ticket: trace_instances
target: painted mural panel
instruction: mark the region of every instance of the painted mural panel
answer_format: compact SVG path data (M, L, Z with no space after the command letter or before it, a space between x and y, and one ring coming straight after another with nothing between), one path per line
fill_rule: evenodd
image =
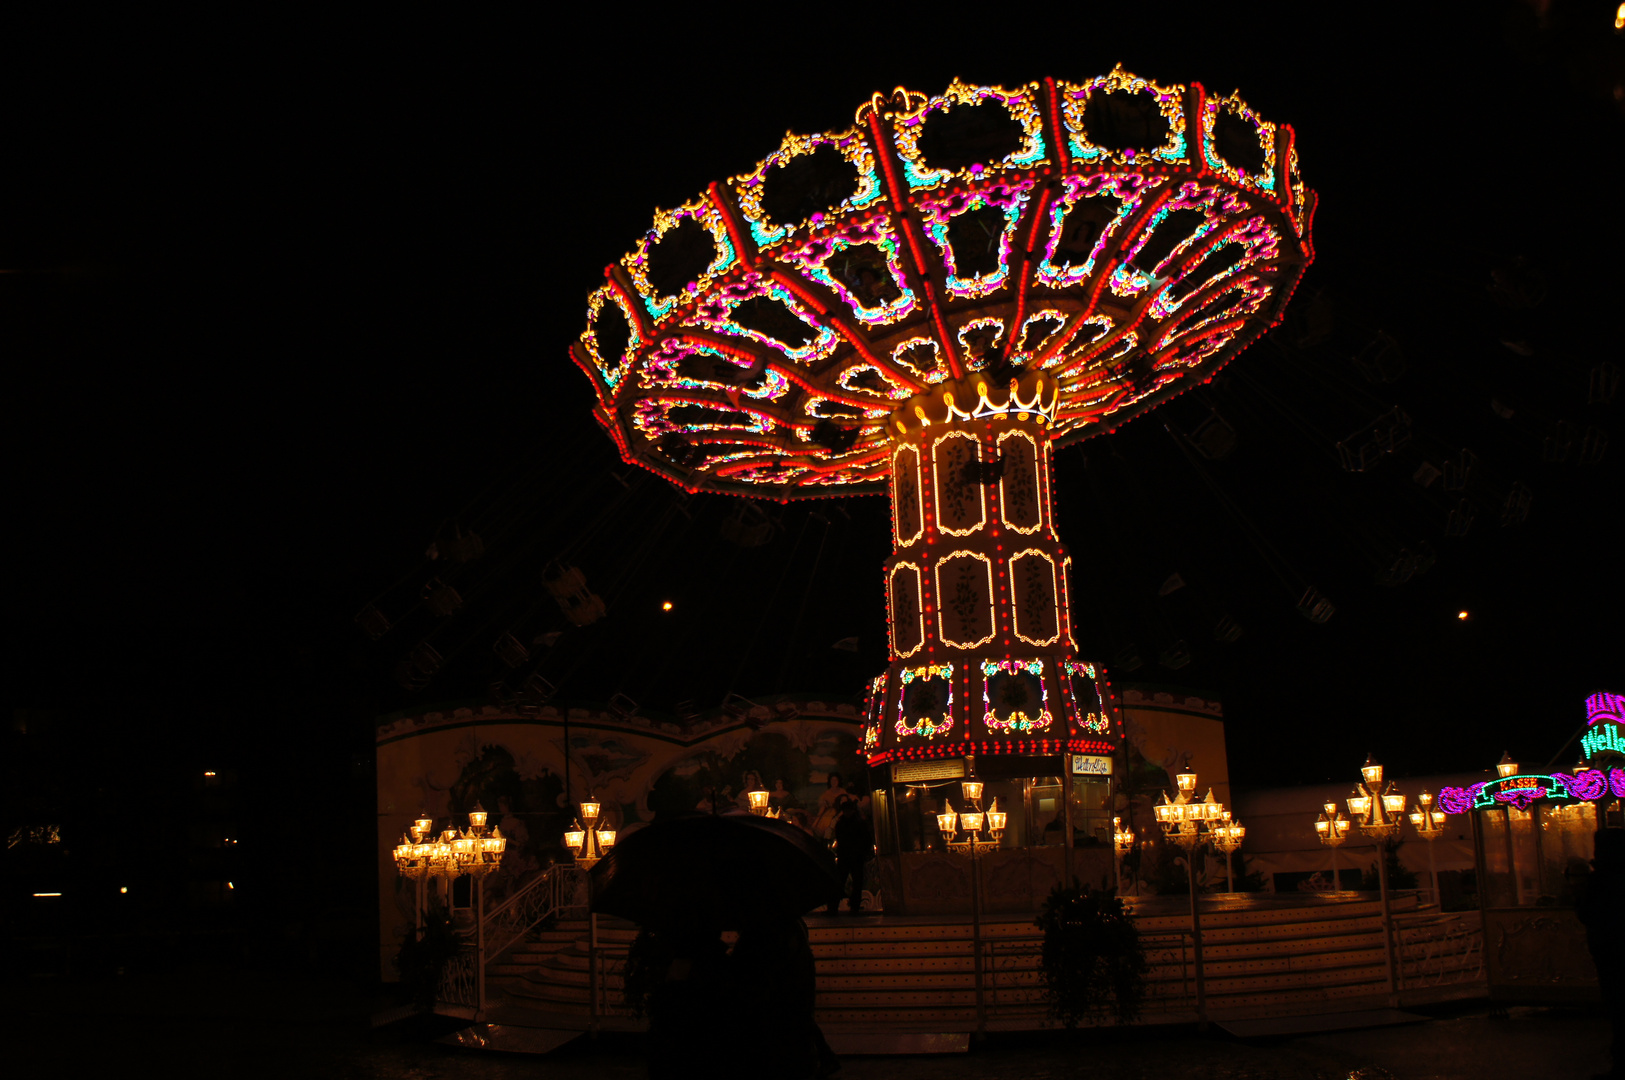
M982 528L986 518L984 489L975 474L981 460L981 446L974 437L964 432L952 432L936 440L932 450L935 487L935 521L941 532L954 536L966 535Z
M998 440L998 454L1003 466L999 487L1002 513L1005 524L1017 533L1030 534L1038 531L1043 521L1038 478L1039 460L1036 440L1027 432L1015 431L1002 434Z
M921 578L919 566L906 562L894 567L890 577L890 589L892 645L894 655L903 658L911 656L924 645L924 617L921 593Z
M1056 591L1056 568L1051 555L1036 549L1027 549L1010 558L1010 578L1014 591L1012 607L1017 638L1033 647L1053 645L1060 637Z
M936 563L936 590L940 612L939 638L944 643L960 648L976 648L992 640L995 634L992 600L992 560L977 552L959 551Z
M381 976L394 979L390 961L413 917L413 887L396 873L391 852L410 820L423 812L437 819L464 815L480 803L509 840L500 869L485 881L487 903L500 902L546 866L568 859L562 835L573 819L573 804L590 793L601 801L603 820L627 836L662 812L745 805L744 792L759 782L786 816L821 835L832 825L835 799L863 782L859 751L862 717L853 704L785 699L754 707L745 718L713 717L685 730L675 724L574 710L567 716L552 708L530 717L488 706L393 720L379 729L377 752Z

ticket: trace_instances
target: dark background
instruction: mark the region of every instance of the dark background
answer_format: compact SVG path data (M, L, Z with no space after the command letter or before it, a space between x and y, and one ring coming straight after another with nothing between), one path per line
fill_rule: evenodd
M619 463L565 350L583 325L585 295L651 216L764 157L784 133L842 127L872 90L1091 75L1112 67L1243 94L1267 118L1296 126L1306 181L1320 193L1316 253L1285 326L1165 412L1058 455L1060 528L1074 551L1078 641L1124 680L1219 693L1225 701L1232 781L1267 786L1350 775L1369 749L1399 774L1481 768L1505 750L1544 764L1580 722L1583 695L1620 678L1620 445L1581 463L1588 429L1622 438L1620 407L1588 400L1592 367L1620 363L1622 60L1609 3L1365 6L1307 19L1308 6L1169 5L1118 18L1095 6L985 13L827 12L805 27L759 25L722 11L478 26L421 18L203 25L12 22L0 138L0 296L10 451L4 828L61 822L63 845L8 850L7 912L50 920L27 892L69 882L63 905L110 927L259 926L259 948L312 957L368 937L373 870L372 727L378 714L482 696L500 666L491 641L568 628L540 582L553 558L579 565L610 615L537 651L562 700L585 705L622 691L652 712L789 689L852 696L884 663L884 499L778 506L772 543L743 550L718 538L738 499L682 493ZM1334 444L1396 405L1412 417L1412 443L1364 475L1340 470ZM1188 432L1212 407L1238 431L1236 452L1197 471L1162 424ZM448 660L425 690L409 694L392 677L399 660L427 638ZM1468 447L1478 459L1466 492L1420 487L1411 474ZM1404 360L1393 381L1371 382L1351 360L1382 332ZM459 568L423 555L459 528L479 531L486 556ZM456 616L436 621L416 600L437 575L466 599ZM1402 554L1433 552L1432 568L1395 587L1376 580ZM1501 507L1516 482L1534 493L1527 522L1502 528ZM398 625L375 643L352 620L371 601ZM1310 585L1337 606L1323 625L1295 610ZM1467 536L1444 535L1450 509L1465 497L1477 512ZM297 833L321 837L298 857L277 846ZM1245 628L1234 644L1214 640L1225 615ZM1177 669L1158 659L1182 640L1192 659ZM1492 293L1496 273L1537 304ZM212 900L202 882L230 879L233 896ZM1161 599L1157 587L1175 571L1189 584Z

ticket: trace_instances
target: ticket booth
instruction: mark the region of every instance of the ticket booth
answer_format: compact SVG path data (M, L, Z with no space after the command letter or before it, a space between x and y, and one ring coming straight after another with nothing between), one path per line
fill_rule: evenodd
M1588 877L1598 829L1623 827L1620 799L1625 798L1625 740L1621 736L1625 697L1599 693L1588 700L1588 720L1579 740L1581 761L1569 771L1542 772L1526 768L1507 755L1496 765L1493 777L1464 788L1441 788L1438 805L1448 813L1469 813L1472 817L1480 901L1482 908L1487 976L1492 996L1523 999L1586 1000L1597 995L1597 976L1574 905Z

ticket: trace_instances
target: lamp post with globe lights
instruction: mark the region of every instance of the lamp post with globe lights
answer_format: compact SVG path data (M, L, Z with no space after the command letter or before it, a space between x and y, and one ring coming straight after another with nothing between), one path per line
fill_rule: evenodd
M1122 892L1122 864L1125 857L1133 848L1135 841L1135 833L1130 829L1123 828L1121 816L1113 816L1113 838L1116 860L1116 870L1117 890L1120 896Z
M1339 871L1337 861L1337 850L1345 841L1352 824L1348 819L1343 817L1334 802L1328 802L1323 805L1323 813L1315 820L1314 827L1318 838L1322 845L1330 849L1332 866L1332 887L1334 891L1340 890Z
M1373 841L1376 851L1390 995L1398 991L1393 946L1393 928L1386 867L1387 844L1398 835L1405 811L1406 798L1391 781L1383 788L1383 766L1369 756L1361 769L1362 779L1347 800L1350 817L1358 828Z
M1231 810L1224 810L1221 815L1221 823L1211 828L1214 846L1225 854L1227 875L1227 891L1234 894L1233 863L1233 854L1240 846L1244 839L1246 831L1245 827L1233 819Z
M589 869L604 857L613 847L616 840L616 831L612 828L600 827L601 803L590 797L579 804L577 822L564 832L564 841L575 863L583 869Z
M939 831L948 850L967 855L971 858L972 906L973 977L975 981L979 1031L985 1023L982 1001L982 964L980 918L981 893L978 855L984 851L991 851L999 847L1008 821L1008 813L999 810L996 797L987 812L981 806L985 784L981 780L969 779L961 783L964 810L956 813L948 799L944 798L944 810L936 816ZM987 832L987 840L981 837L984 826ZM964 839L955 840L962 830Z
M601 804L590 796L579 804L577 822L564 833L564 841L576 865L585 871L589 870L613 849L617 836L615 829L600 824L601 816ZM590 874L584 874L587 892L589 984L592 1006L593 1023L596 1030L600 990L599 949L596 914L592 909L592 879Z
M468 814L468 827L462 831L450 824L436 836L433 832L434 819L425 814L416 818L393 851L398 873L417 884L417 924L422 927L424 881L437 877L444 882L444 895L448 910L452 904L451 885L459 877L469 875L478 887L485 877L499 867L506 845L499 826L487 829L488 813L477 803L475 809Z
M1162 802L1154 807L1155 816L1166 837L1184 851L1190 896L1197 1013L1199 1026L1205 1030L1207 1022L1202 943L1196 882L1197 870L1197 851L1216 838L1213 830L1224 820L1225 808L1215 799L1211 790L1200 800L1195 796L1198 776L1190 767L1187 758L1186 769L1175 776L1178 795L1171 799L1165 790Z
M1409 818L1414 829L1426 843L1428 853L1433 903L1440 904L1439 884L1433 842L1444 832L1447 814L1434 806L1434 796L1429 792L1425 791L1417 797L1417 809L1410 813Z
M487 828L488 814L479 803L468 814L468 826L460 830L450 823L435 837L433 832L434 818L422 813L412 823L393 852L398 872L415 883L416 933L423 932L426 880L439 878L447 912L451 911L453 904L453 886L458 877L469 876L473 884L471 899L474 929L476 1007L483 1016L485 1001L484 969L485 965L483 879L499 867L507 845L499 827Z

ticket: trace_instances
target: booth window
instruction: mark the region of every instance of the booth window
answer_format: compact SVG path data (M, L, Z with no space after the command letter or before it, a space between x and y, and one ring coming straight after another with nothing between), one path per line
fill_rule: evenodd
M1073 778L1073 818L1075 846L1111 845L1111 786L1107 777L1079 776Z

